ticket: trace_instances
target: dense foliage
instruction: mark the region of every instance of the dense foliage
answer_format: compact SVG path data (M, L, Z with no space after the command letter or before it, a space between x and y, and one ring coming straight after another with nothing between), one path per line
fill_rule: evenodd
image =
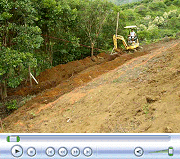
M112 35L115 34L117 13L119 11L119 25L118 34L127 37L128 31L123 29L125 25L138 25L138 35L141 43L155 41L161 38L172 36L175 37L176 33L180 30L180 0L144 0L120 1L116 0L111 2L104 0L14 0L0 0L0 57L0 89L1 99L7 96L6 86L13 87L17 87L23 79L28 79L29 67L35 76L45 69L49 67L90 56L91 51L90 48L93 44L96 53L102 50L111 51L113 47ZM119 2L135 2L117 6L116 4L123 4Z
M121 4L131 3L141 1L143 0L110 0L108 1L112 2L117 5L123 5Z

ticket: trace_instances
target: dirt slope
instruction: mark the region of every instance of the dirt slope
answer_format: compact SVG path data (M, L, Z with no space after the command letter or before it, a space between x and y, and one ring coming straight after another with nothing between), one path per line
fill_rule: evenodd
M49 103L46 101L42 102L43 98L47 101L47 97L59 94L61 94L62 86L67 84L61 83L52 89L44 91L24 106L3 120L5 127L3 132L68 132L120 132L175 132L180 132L180 106L180 51L180 40L172 41L154 44L147 47L143 54L150 53L143 56L138 56L139 53L132 54L135 58L127 61L130 55L124 55L113 60L99 65L95 65L84 70L78 73L77 76L72 77L73 81L79 82L79 86L83 81L83 77L91 76L88 78L90 82L78 87L73 87L72 91L64 94L54 101ZM96 72L100 72L103 67L112 68L107 70L107 73L97 77ZM120 63L123 58L124 62Z

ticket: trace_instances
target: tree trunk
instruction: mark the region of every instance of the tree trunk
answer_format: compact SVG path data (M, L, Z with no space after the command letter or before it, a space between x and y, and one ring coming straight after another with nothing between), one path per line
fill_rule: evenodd
M34 67L33 70L33 74L35 78L36 76L36 68Z
M48 40L48 34L46 32L46 37L44 41L45 48L45 52L47 55L48 51L48 46L47 48Z
M94 47L94 43L91 43L91 57L93 57L94 53L93 51Z
M6 78L4 82L4 86L3 95L5 99L7 96L7 83Z
M30 74L31 72L30 64L28 70L29 68L29 73L30 83L31 88L32 86L32 79Z
M49 56L51 57L49 57L51 65L52 68L53 58L52 45L51 41L49 41L49 42Z
M2 89L2 83L0 83L0 99L3 99L2 94L3 96Z
M53 64L53 44L51 44L51 67Z
M3 31L3 44L2 42L3 46L7 47L7 21L5 21L5 29Z
M1 99L5 99L7 96L7 81L5 80L1 83L0 84L0 95Z

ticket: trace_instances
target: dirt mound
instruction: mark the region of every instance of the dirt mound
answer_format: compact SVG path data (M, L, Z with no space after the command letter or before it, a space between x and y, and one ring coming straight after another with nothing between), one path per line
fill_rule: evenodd
M36 77L39 83L37 86L33 80L33 87L31 88L29 84L29 83L24 87L20 89L13 94L10 95L18 95L25 96L29 94L32 95L32 94L36 94L43 91L44 90L49 89L56 86L62 82L66 80L84 70L89 67L105 62L110 61L114 59L120 55L111 55L104 53L100 53L97 57L93 57L95 58L95 61L91 61L93 60L89 57L85 57L87 58L77 61L73 61L66 64L61 64L59 65L46 70L40 73L40 75Z
M96 58L96 62L93 62L90 57L88 57L82 60L71 62L67 64L63 65L59 65L43 72L37 77L38 81L43 81L38 84L39 85L34 85L32 89L30 86L25 87L16 92L16 95L18 95L37 94L41 92L41 95L38 96L34 98L32 102L28 102L29 107L31 104L36 103L46 103L51 102L58 98L60 96L66 93L71 91L75 88L84 84L88 82L102 74L114 69L119 66L126 62L126 61L131 59L142 55L147 54L147 52L143 51L141 52L137 52L134 54L125 54L120 56L119 54L110 55L103 53L99 54Z

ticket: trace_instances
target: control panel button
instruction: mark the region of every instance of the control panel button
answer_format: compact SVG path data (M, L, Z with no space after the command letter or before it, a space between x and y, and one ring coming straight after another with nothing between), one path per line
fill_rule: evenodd
M74 147L73 149L72 147L71 154L76 157L77 156L80 154L80 150L76 147Z
M142 156L144 152L142 148L140 147L136 147L134 151L134 154L138 157Z
M54 148L50 147L49 146L46 150L46 155L50 157L54 156L55 152Z
M12 147L11 152L14 157L18 157L22 156L23 152L23 150L21 146L17 145L16 145Z
M88 157L92 155L92 149L88 147L86 147L83 152L85 156L87 156Z
M65 147L61 147L59 150L59 155L62 157L66 156L68 152L66 148Z
M36 149L32 147L30 147L29 149L28 147L27 154L31 157L35 156L36 152Z

